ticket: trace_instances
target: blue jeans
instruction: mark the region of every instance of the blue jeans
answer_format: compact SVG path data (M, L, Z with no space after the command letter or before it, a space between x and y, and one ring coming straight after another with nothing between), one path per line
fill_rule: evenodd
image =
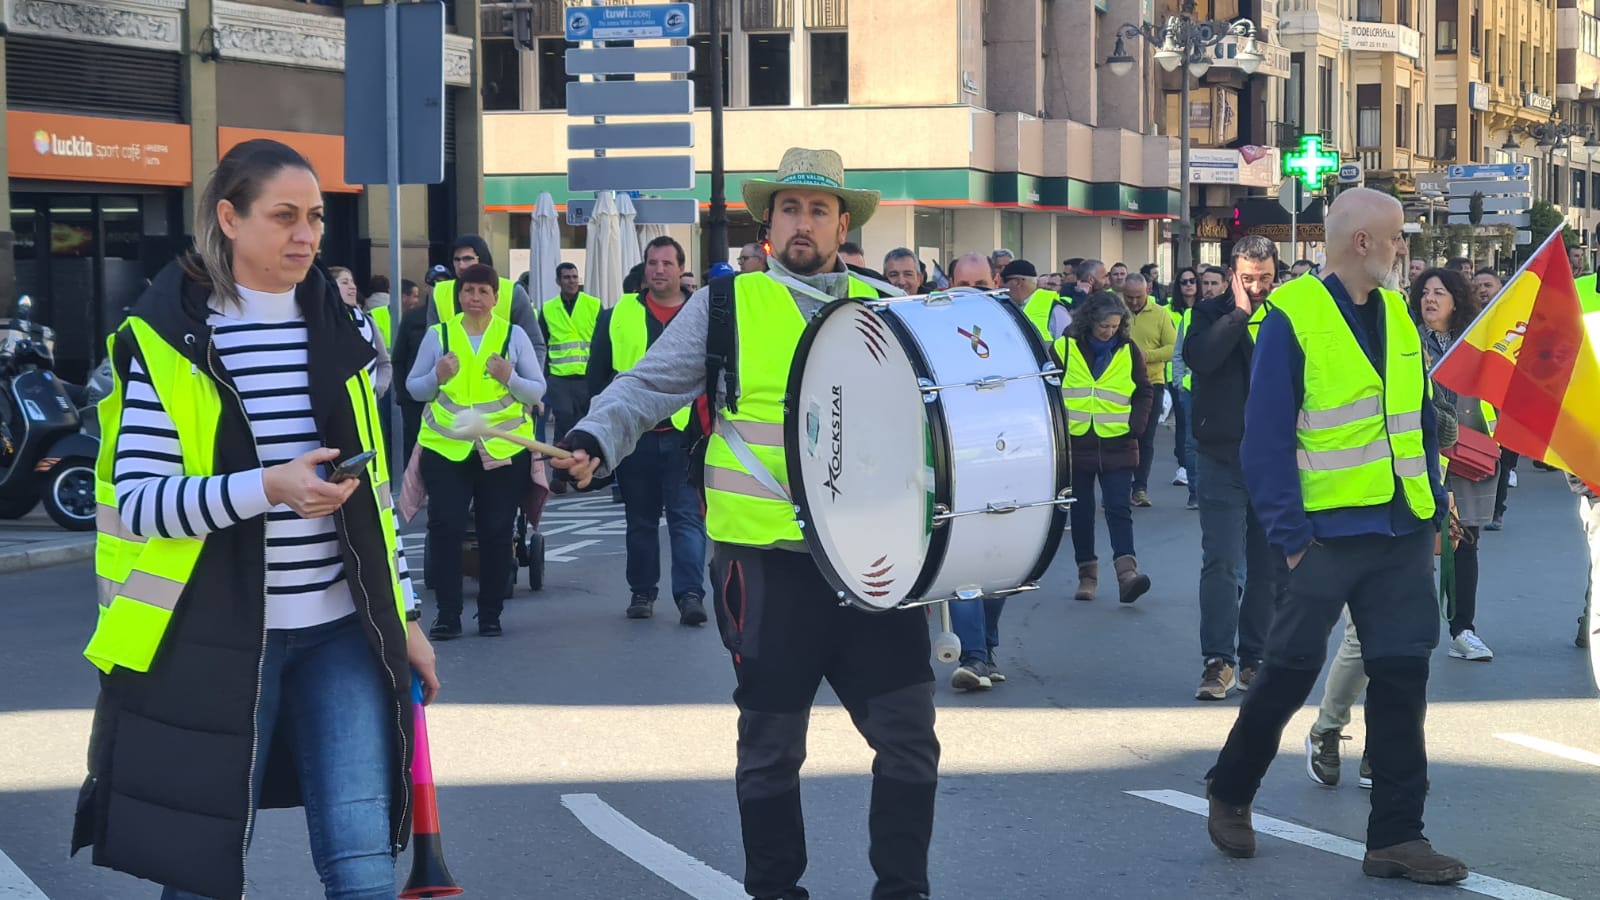
M1095 519L1096 503L1095 484L1097 479L1101 489L1106 521L1114 557L1135 555L1133 535L1130 491L1134 473L1130 471L1102 473L1081 469L1074 469L1072 486L1074 501L1071 507L1071 531L1076 563L1095 562Z
M1190 503L1196 503L1199 478L1197 471L1196 446L1193 434L1192 411L1192 391L1178 387L1177 392L1178 396L1175 408L1179 411L1176 425L1175 440L1179 463L1186 469L1187 479L1188 499Z
M1202 566L1199 585L1201 651L1203 659L1218 658L1245 666L1260 665L1276 610L1287 587L1288 571L1284 556L1268 543L1265 532L1250 506L1241 466L1199 452L1196 459L1201 475L1198 491L1202 537Z
M329 900L394 900L395 864L390 851L390 806L396 766L394 708L380 664L372 652L355 614L338 621L302 629L268 631L262 670L262 685L256 720L260 751L253 775L253 793L259 804L268 750L280 725L301 785L313 861ZM197 895L166 887L161 900L199 900Z
M671 552L672 597L677 601L689 594L704 596L706 537L698 493L688 481L688 453L680 431L645 433L632 453L617 467L626 521L626 576L631 592L655 598L661 573L659 523L664 510L667 519Z
M998 644L999 633L998 624L1005 605L1005 597L950 602L951 628L961 642L961 653L960 662L964 664L976 660L994 664L993 651Z

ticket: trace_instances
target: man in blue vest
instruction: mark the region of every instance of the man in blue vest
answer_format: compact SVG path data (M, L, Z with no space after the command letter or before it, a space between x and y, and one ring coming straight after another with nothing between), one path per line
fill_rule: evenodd
M1374 877L1401 877L1420 883L1448 884L1467 878L1466 864L1434 850L1423 835L1423 812L1428 784L1424 726L1429 659L1439 640L1440 621L1433 581L1433 550L1437 529L1448 507L1441 479L1436 424L1418 334L1400 292L1398 262L1406 248L1401 204L1393 197L1367 188L1342 192L1326 214L1326 264L1319 276L1298 278L1275 291L1255 347L1240 458L1249 497L1272 546L1286 557L1290 588L1267 641L1266 658L1213 769L1207 775L1209 837L1228 856L1251 857L1257 851L1250 806L1291 717L1301 709L1325 661L1329 634L1346 605L1360 635L1369 681L1366 715L1373 785L1363 872Z
M626 575L632 595L625 615L631 619L651 618L661 572L659 525L664 510L667 519L671 551L671 591L682 625L700 626L708 619L703 602L706 537L699 497L688 476L689 459L684 430L689 422L691 409L685 406L642 435L633 453L618 465L618 480L626 517ZM635 366L683 307L687 297L679 285L685 259L683 248L672 237L659 236L646 245L642 290L624 295L615 307L602 311L597 320L586 376L590 394L597 397L617 375Z

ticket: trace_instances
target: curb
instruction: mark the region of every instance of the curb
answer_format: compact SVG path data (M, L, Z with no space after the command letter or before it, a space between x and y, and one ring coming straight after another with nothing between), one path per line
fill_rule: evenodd
M40 542L16 550L0 551L0 574L7 574L85 561L93 559L95 550L95 542L92 536Z

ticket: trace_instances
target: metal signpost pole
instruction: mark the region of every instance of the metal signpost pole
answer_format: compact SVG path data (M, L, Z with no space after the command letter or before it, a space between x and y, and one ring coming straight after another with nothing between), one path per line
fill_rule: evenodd
M385 109L388 224L389 239L390 311L389 335L398 335L403 313L403 281L401 276L400 145L400 81L398 57L399 31L397 2L385 3L384 12L386 105ZM400 398L405 376L401 374L390 386L391 459L404 466L404 426Z
M711 36L710 63L711 96L710 100L711 180L707 238L709 242L708 266L720 262L726 262L728 249L723 126L723 89L724 71L722 45L721 0L710 0L708 7L708 25Z

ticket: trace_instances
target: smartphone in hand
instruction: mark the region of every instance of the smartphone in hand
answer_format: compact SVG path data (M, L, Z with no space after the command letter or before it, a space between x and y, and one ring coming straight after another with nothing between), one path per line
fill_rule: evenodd
M346 460L339 464L326 480L331 483L340 483L353 478L358 478L363 472L368 464L376 455L376 451L368 450Z

